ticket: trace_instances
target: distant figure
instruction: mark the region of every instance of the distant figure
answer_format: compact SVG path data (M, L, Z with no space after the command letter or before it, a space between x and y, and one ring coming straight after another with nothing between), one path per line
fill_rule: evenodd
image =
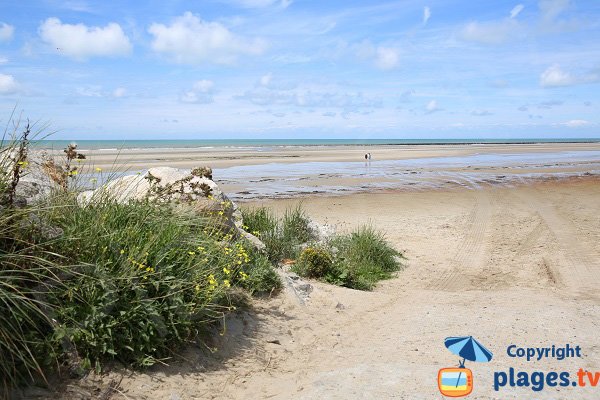
M370 162L371 158L371 153L368 153L368 159Z
M368 160L369 155L367 154L369 153L365 153L365 157L364 155L366 161L367 160Z

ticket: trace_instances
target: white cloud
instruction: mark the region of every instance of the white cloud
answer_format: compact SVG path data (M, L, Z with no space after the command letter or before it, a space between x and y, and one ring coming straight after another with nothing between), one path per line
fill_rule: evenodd
M91 7L88 3L88 2L80 0L63 0L61 7L72 11L81 12L86 12L90 13L93 12L93 7Z
M384 70L389 70L398 66L400 57L400 52L396 47L379 46L375 46L369 40L365 40L353 46L356 55L360 58L369 62L372 62L378 68Z
M127 95L127 91L126 89L122 87L118 87L113 91L112 96L116 98L121 98L126 96Z
M518 4L511 10L510 14L510 18L512 19L516 17L524 8L524 5L522 4Z
M51 45L56 48L58 52L76 60L85 60L91 57L100 56L120 56L130 54L132 47L130 41L123 31L120 25L116 23L110 23L104 27L89 27L83 24L64 24L57 18L49 18L39 27L39 33L43 41Z
M214 82L209 80L201 80L194 82L191 89L184 92L180 95L179 100L185 103L208 104L214 102L213 94Z
M426 114L431 114L438 111L442 111L442 110L438 105L437 101L435 100L431 100L426 106L425 108Z
M577 128L587 126L592 124L589 121L585 120L574 119L574 120L567 121L560 124L561 125L571 128Z
M426 6L425 6L423 10L423 20L422 18L423 25L427 24L427 23L431 16L431 12L430 7Z
M2 65L8 63L9 59L8 61L8 58L1 56L0 57L0 65Z
M207 63L228 64L235 63L239 55L259 55L265 52L266 45L263 40L255 38L249 39L236 35L220 23L203 21L190 12L186 12L181 16L174 19L171 25L153 23L147 31L154 37L151 45L154 51L172 57L176 63L195 64Z
M13 38L14 30L14 26L10 25L6 23L2 22L1 24L0 22L0 42L5 42L9 41Z
M12 75L2 74L0 72L0 95L12 94L14 93L18 90L19 86L17 82Z
M554 64L546 69L540 76L540 85L543 87L554 87L569 86L579 84L592 83L600 81L600 72L596 70L585 74L575 75L567 71L564 71L558 64Z
M291 85L282 85L270 83L268 87L258 85L237 98L248 101L256 105L267 106L292 106L306 108L338 108L348 112L357 112L372 108L377 108L381 107L381 100L364 96L362 92L344 92L336 90L332 88L322 88L311 86L302 88Z
M499 44L505 42L517 32L519 27L517 21L511 18L507 18L499 21L481 22L470 22L464 27L460 33L460 35L464 40L488 44Z
M268 73L260 78L260 82L259 80L261 86L269 86L272 80L272 73Z
M212 91L214 84L215 83L209 80L199 80L201 81L196 81L193 86L194 90L205 93Z
M396 48L382 47L381 46L377 48L376 53L375 65L379 68L383 70L389 70L394 68L398 66L399 62L399 52Z
M263 8L272 6L277 5L282 8L286 8L292 4L293 0L229 0L228 2L241 7L246 8Z
M79 87L75 89L76 94L83 97L104 97L104 94L102 90L102 87L98 85L86 85L88 86Z
M555 20L558 16L570 6L570 0L540 0L538 4L542 17L542 19L548 22Z

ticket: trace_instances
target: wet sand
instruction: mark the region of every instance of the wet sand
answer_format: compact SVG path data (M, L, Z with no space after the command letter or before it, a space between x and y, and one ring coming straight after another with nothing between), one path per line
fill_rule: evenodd
M169 149L116 149L88 151L81 149L88 157L88 162L95 167L103 168L107 172L113 170L139 170L159 166L168 166L180 168L190 168L202 165L208 165L214 168L272 163L323 162L351 162L364 161L364 153L371 152L374 161L412 159L417 158L463 156L479 154L544 153L563 151L600 150L600 143L545 143L541 144L502 144L438 145L336 146L290 146L230 148L226 147ZM51 154L62 155L62 150L58 150Z

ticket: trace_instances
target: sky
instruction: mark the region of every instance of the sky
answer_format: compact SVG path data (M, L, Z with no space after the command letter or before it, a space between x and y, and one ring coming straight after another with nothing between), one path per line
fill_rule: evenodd
M47 124L55 139L215 139L242 138L515 138L600 137L600 0L487 1L457 0L424 1L292 0L148 0L144 1L40 0L7 0L0 2L0 123L6 124L15 106L19 116Z

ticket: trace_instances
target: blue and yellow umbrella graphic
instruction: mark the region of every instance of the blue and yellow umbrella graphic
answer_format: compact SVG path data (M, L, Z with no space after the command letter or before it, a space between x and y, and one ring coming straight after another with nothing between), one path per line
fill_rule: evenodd
M462 358L460 362L459 368L445 368L440 370L438 374L438 385L440 390L443 395L451 397L461 397L470 394L473 388L473 378L472 371L464 366L466 360L477 362L487 362L491 361L493 354L479 342L471 336L465 336L461 337L447 337L444 342L446 347L453 353Z

